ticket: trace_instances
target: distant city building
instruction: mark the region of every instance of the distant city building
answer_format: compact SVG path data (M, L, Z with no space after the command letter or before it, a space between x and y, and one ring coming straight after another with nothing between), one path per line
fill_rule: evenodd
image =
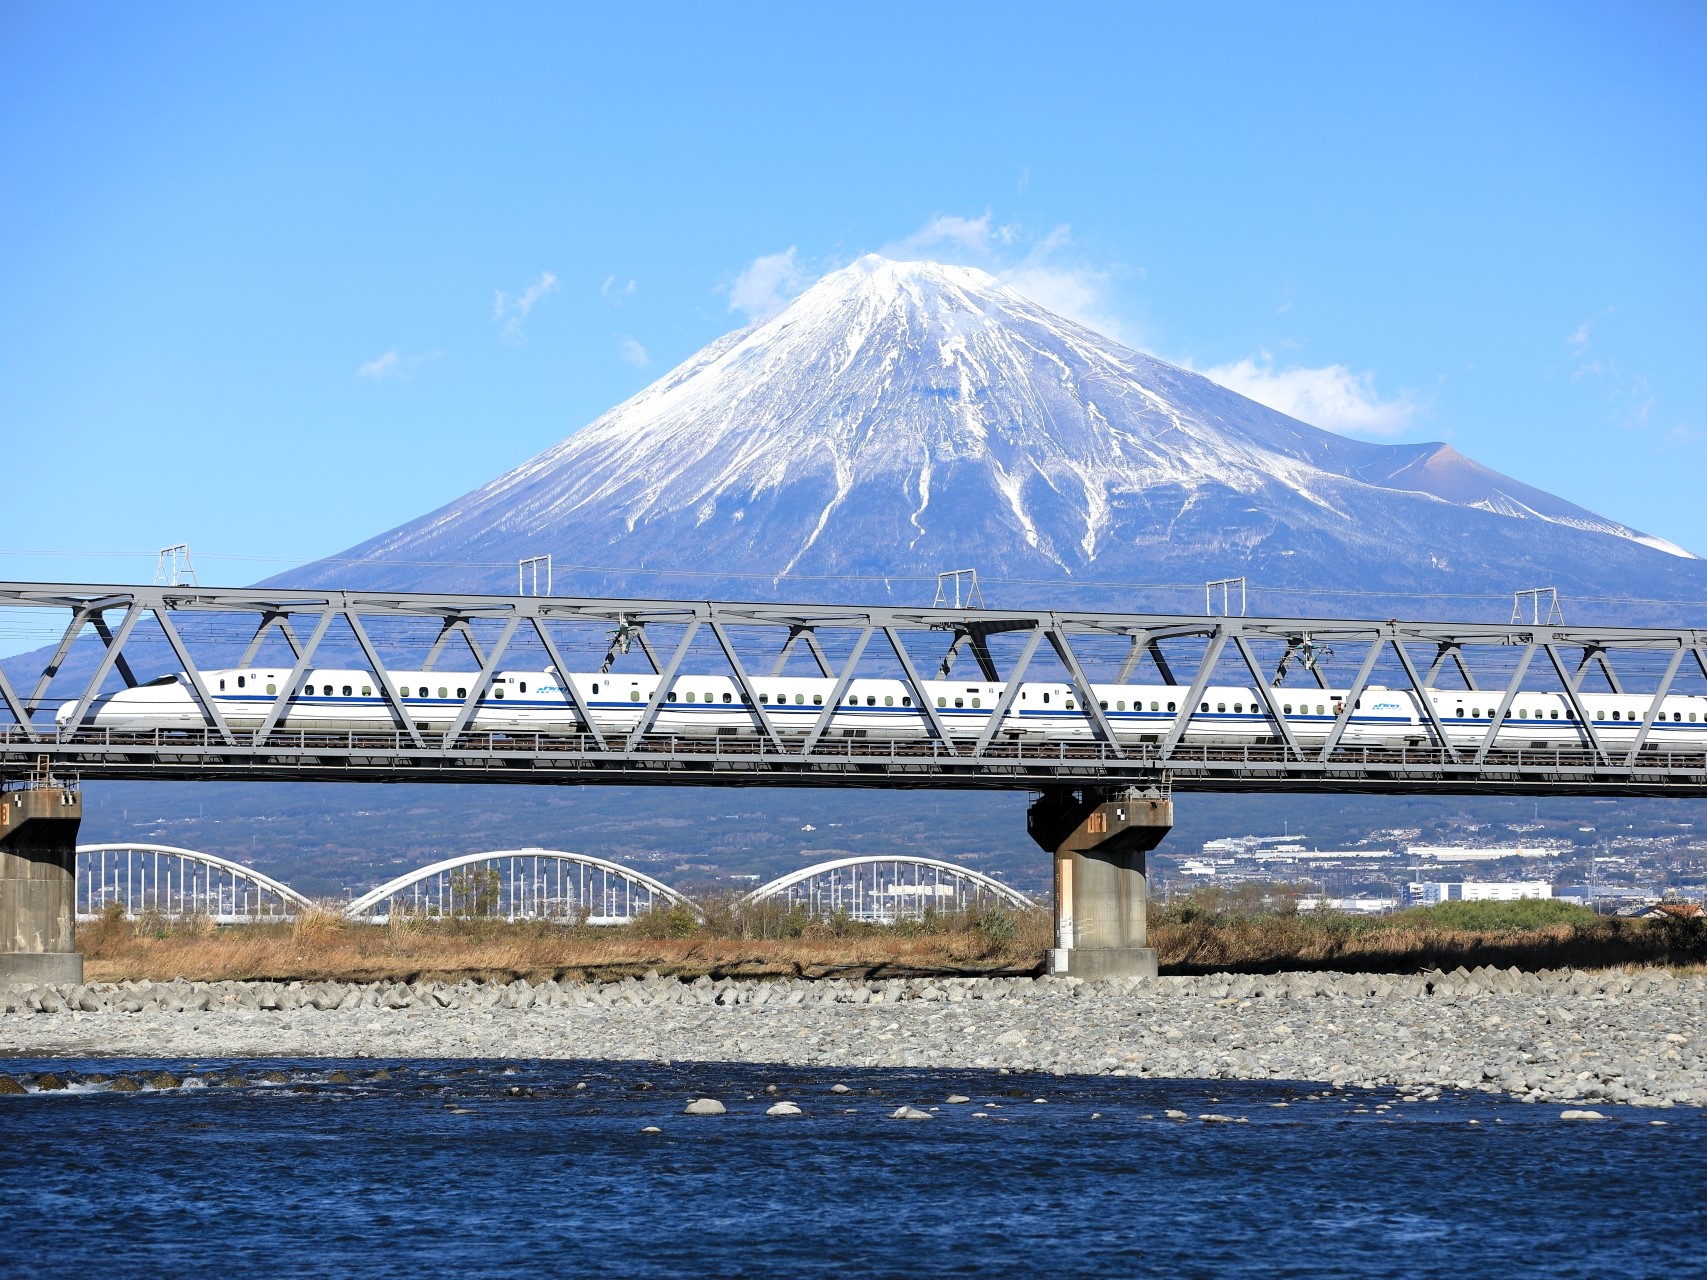
M1511 858L1543 858L1557 856L1559 849L1549 847L1523 846L1479 847L1434 845L1410 845L1406 851L1408 857L1417 860L1431 860L1441 862L1464 862L1493 861Z
M1399 899L1391 897L1306 897L1298 899L1297 908L1300 912L1324 910L1353 912L1369 914L1393 911L1400 905Z
M1463 881L1459 882L1413 882L1409 887L1411 902L1431 906L1450 901L1511 901L1527 899L1552 899L1552 886L1546 882L1492 882Z

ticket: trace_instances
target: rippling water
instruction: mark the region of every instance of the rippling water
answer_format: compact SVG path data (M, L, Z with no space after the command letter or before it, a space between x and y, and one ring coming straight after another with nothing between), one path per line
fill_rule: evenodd
M69 1090L0 1098L0 1163L9 1209L0 1232L0 1272L23 1276L301 1275L839 1275L1504 1276L1700 1275L1707 1196L1707 1112L1606 1109L1606 1123L1561 1122L1558 1109L1474 1095L1419 1102L1393 1094L1285 1085L894 1070L834 1071L717 1064L547 1063L331 1063L11 1062L0 1067L20 1079L51 1069L72 1083ZM164 1069L189 1079L180 1087L121 1093L83 1078L92 1072L143 1080ZM729 1114L701 1119L681 1111L700 1092L723 1100ZM937 1109L929 1122L888 1118L900 1105ZM780 1095L808 1114L774 1119L763 1112Z

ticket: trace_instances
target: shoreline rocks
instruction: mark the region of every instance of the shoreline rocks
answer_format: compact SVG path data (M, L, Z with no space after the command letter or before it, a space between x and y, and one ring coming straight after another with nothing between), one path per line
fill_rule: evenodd
M136 982L0 988L0 1053L23 1057L228 1058L582 1058L764 1062L790 1065L946 1067L1158 1078L1281 1079L1409 1090L1420 1098L1444 1088L1501 1092L1533 1102L1707 1106L1707 975L1676 975L1667 970L1550 971L1460 970L1404 976L1307 973L1086 981L1051 977L774 980L627 978L617 982L402 983Z

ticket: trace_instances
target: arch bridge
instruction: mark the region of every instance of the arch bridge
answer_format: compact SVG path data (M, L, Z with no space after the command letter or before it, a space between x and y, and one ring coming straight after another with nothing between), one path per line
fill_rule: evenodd
M546 848L525 848L468 854L440 861L398 876L353 900L344 910L349 919L383 921L397 914L426 919L464 919L543 920L566 923L623 924L660 905L684 905L698 913L698 909L677 891L642 872L590 855Z
M203 916L219 923L250 923L290 919L314 905L300 893L254 869L220 856L175 846L138 842L78 844L75 911L78 919L91 920L116 904L132 917L152 913L172 920Z
M974 910L991 904L1024 910L1039 905L1011 886L975 870L928 857L871 855L847 857L801 868L765 884L747 896L748 904L775 902L790 908L803 908L813 917L841 915L864 922L887 924L922 918L928 912L944 913Z

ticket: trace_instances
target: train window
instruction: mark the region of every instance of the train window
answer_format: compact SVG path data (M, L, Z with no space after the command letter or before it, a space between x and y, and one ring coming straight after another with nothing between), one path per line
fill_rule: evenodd
M1226 709L1226 705L1223 701L1216 704L1216 711L1219 713L1225 713Z
M632 702L637 702L641 701L641 696L637 688L631 688L629 695L629 700Z
M858 695L850 695L848 699L848 705L853 706L859 706L859 700Z
M1210 709L1210 704L1207 702L1202 702L1200 710L1206 714Z
M801 705L804 703L804 695L798 692L795 696L795 705Z
M497 699L502 700L505 696L505 691L502 685L496 685L493 690L493 696Z
M1108 702L1105 700L1101 700L1099 704L1100 710L1106 711L1109 709Z
M349 685L344 685L342 688L342 696L349 697L353 695L353 688Z
M731 693L727 692L722 694L722 702L726 704L731 703L732 699Z
M894 699L892 695L885 695L884 700L884 706L889 707L894 707Z
M1550 718L1553 720L1559 720L1559 711L1555 709L1550 712Z
M1117 700L1116 707L1117 711L1124 711L1126 708L1126 704L1124 700Z
M1616 721L1621 719L1621 712L1618 710L1612 710L1612 719Z
M769 705L769 694L761 692L759 698L761 705Z
M1065 708L1071 710L1076 709L1076 704L1074 698L1070 695L1065 698Z
M1242 703L1235 703L1233 708L1235 713L1243 714L1244 709Z
M956 696L954 699L954 706L961 709L964 705L964 701L962 697Z
M276 694L277 690L275 682L268 682L266 686L266 692L270 695Z
M686 698L687 702L692 703L696 701L697 696L694 691L688 691L686 694Z
M817 706L823 706L823 699L822 695L814 694L812 700L812 705Z
M1472 718L1478 718L1482 715L1480 707L1473 707L1471 713Z
M592 686L592 693L596 696L599 692L600 687L598 682L594 682Z
M519 690L524 693L528 690L527 682L522 680L519 684ZM442 690L440 696L443 696Z
M910 695L903 695L901 705L904 707L911 707L912 703L911 702Z
M1325 706L1321 704L1317 704L1316 709L1316 713L1318 716L1326 714Z
M322 692L324 696L331 696L333 692L333 686L329 684L322 686Z
M361 689L361 693L363 697L368 697L372 695L372 691L371 686L364 684Z
M1293 711L1292 704L1283 704L1283 715L1291 715Z
M979 697L973 696L970 701L973 708L977 708L981 707L981 700Z
M678 697L677 693L674 690L667 693L666 698L667 702L676 702Z
M1177 709L1175 702L1169 701L1166 708L1169 713L1175 713ZM1152 702L1152 710L1155 710L1155 704Z
M867 695L866 702L866 706L876 706L876 699L875 695Z
M456 695L458 699L466 699L467 695L467 691L466 687L458 687L456 691Z
M431 696L428 687L422 686L418 688L418 696L423 699Z
M237 687L240 689L245 687L245 677L240 675L236 679Z
M938 696L937 701L937 706L940 708L944 708L947 706L945 697Z
M1050 701L1050 695L1047 691L1042 694L1042 699L1043 703L1048 704Z
M1681 712L1673 712L1673 722L1682 722L1683 717Z
M222 677L219 682L219 690L223 692L226 687L226 682Z
M448 698L448 689L445 687L439 687L437 691L438 698L443 699ZM346 688L345 692L347 695L350 691ZM525 691L525 685L523 687Z
M1692 723L1696 721L1696 713L1692 711L1693 712L1688 713L1688 720Z

